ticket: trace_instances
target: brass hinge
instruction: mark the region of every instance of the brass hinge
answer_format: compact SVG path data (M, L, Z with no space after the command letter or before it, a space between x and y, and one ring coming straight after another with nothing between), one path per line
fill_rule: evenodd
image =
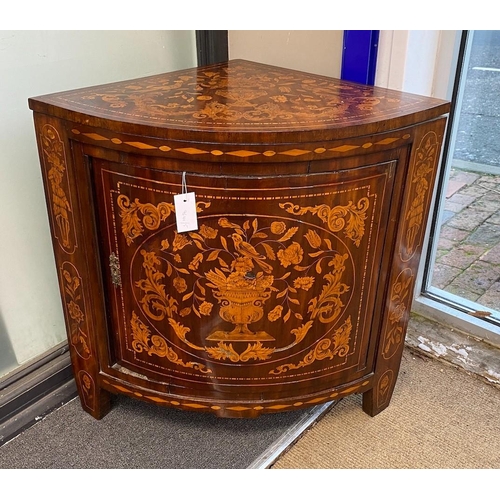
M109 257L109 264L111 275L111 280L113 285L116 286L121 286L121 274L119 260L115 253L111 253Z

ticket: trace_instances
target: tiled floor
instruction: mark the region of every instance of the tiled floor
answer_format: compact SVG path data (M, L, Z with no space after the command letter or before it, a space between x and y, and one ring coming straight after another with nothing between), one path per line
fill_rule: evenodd
M456 169L452 169L448 186L445 208L432 281L433 286L477 303L500 311L500 176L487 175Z

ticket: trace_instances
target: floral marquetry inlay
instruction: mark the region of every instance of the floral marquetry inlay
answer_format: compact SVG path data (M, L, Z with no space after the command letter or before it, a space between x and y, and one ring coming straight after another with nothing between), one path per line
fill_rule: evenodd
M64 262L61 267L60 271L62 287L64 291L64 304L67 312L68 334L71 343L75 350L81 358L87 359L91 356L90 341L87 329L86 309L82 289L82 280L78 271L72 263L68 262Z
M330 230L336 232L343 230L346 236L359 246L365 231L365 225L366 213L369 207L369 198L363 197L355 204L351 201L345 206L336 206L332 208L326 205L322 205L311 207L300 207L289 202L280 204L280 207L293 214L300 215L310 212L318 216L322 221L327 223Z
M78 380L80 384L81 398L84 405L92 411L96 410L95 409L96 401L96 394L95 396L96 389L94 380L90 374L83 370L78 372Z
M330 233L309 228L302 244L293 239L299 230L299 226L284 220L255 217L250 219L219 217L216 226L202 224L198 232L180 233L174 232L174 237L162 239L159 252L140 249L139 254L142 261L142 274L134 282L137 290L136 297L146 317L155 323L166 320L179 340L194 351L205 351L209 357L219 361L240 362L270 359L273 353L287 350L302 342L315 321L334 324L341 314L352 293L352 285L343 278L347 266L353 274L349 255L342 243ZM192 335L189 318L193 316L204 321L219 316L217 323L228 326L213 329L204 340L215 345L199 345ZM289 338L277 340L275 332L279 330L279 324L288 324ZM305 316L302 305L304 300L309 301ZM267 307L269 301L274 305Z
M393 370L389 369L381 375L377 385L376 398L376 403L379 408L386 404L391 395L392 389L394 388L394 384L395 374Z
M411 293L414 282L414 278L413 271L409 268L405 268L397 277L391 288L388 322L384 341L382 355L387 359L393 356L397 351L403 342L405 333L404 326L407 324L410 306Z
M279 374L291 370L295 370L311 364L318 360L328 359L332 359L336 356L341 357L345 357L349 351L349 345L352 329L351 316L344 323L344 324L329 337L323 339L305 356L303 360L296 364L285 364L279 366L270 372L272 374Z
M122 222L122 231L129 246L134 239L141 235L145 228L149 230L155 230L159 228L161 223L165 221L175 210L174 203L162 202L157 205L149 203L142 203L137 199L131 201L126 195L119 195L117 201L118 206L120 209L120 215ZM210 206L210 203L202 203L197 203L197 213L201 212L203 208Z
M51 125L47 124L42 127L40 144L41 144L48 182L50 190L51 208L51 212L54 222L53 234L58 241L63 251L67 253L73 253L76 242L76 237L74 233L74 224L69 192L69 184L67 171L65 147L56 128Z
M175 128L192 127L201 130L229 130L237 127L241 130L300 130L361 123L364 117L391 117L396 112L410 113L421 108L424 98L388 89L379 89L368 86L361 87L350 82L247 61L232 60L227 63L207 68L197 68L63 93L52 97L52 101L62 106L76 107L82 112L118 120L133 120L157 126L171 126Z
M169 347L164 339L158 335L152 335L149 329L138 317L135 312L132 312L132 317L130 323L132 330L132 347L137 353L147 352L149 356L155 355L159 357L166 357L172 363L203 372L204 373L211 373L210 369L198 362L185 362L179 358L173 349Z
M435 132L430 132L425 135L416 151L414 166L412 172L410 199L410 204L405 213L405 238L401 253L401 259L406 262L415 254L421 238L420 238L424 224L424 218L427 202L431 194L429 190L434 173L437 159L440 150L437 136Z

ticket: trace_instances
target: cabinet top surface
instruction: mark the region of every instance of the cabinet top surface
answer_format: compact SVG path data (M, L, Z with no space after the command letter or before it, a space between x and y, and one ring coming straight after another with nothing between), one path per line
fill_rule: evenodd
M52 94L30 99L29 104L32 110L54 115L72 121L124 131L130 126L169 130L171 135L193 133L206 136L217 134L218 139L231 141L231 135L250 136L257 134L306 134L309 140L322 139L336 130L354 128L360 133L367 133L410 125L439 116L449 111L449 103L438 99L377 87L362 85L328 77L242 60L233 60L226 63L178 71L131 80Z

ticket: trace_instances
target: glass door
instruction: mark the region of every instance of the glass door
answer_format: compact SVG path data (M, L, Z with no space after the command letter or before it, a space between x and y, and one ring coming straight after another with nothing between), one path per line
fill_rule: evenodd
M465 330L500 344L500 101L500 31L467 31L463 35L449 127L430 236L430 243L422 281L422 296L426 304L434 309L434 316L451 315L469 324Z

